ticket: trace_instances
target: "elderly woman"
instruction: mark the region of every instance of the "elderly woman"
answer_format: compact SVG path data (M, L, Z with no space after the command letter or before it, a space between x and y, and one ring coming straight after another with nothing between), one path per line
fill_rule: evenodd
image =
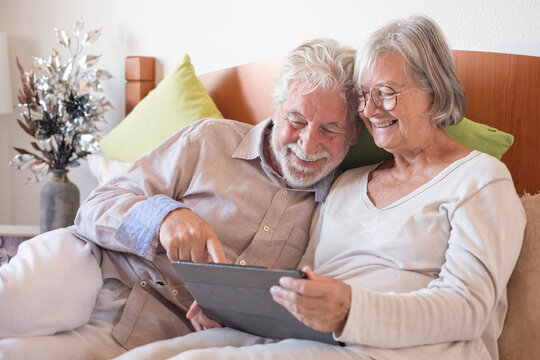
M283 280L285 290L275 289L274 297L310 326L334 332L341 341L363 345L363 351L374 358L425 359L498 359L497 339L501 332L507 308L506 286L519 254L525 225L525 217L508 170L501 162L490 156L464 147L450 137L444 128L461 121L465 106L464 93L457 77L450 50L439 27L429 18L416 16L389 25L374 33L356 60L355 75L358 91L359 113L378 146L392 153L394 157L390 161L346 172L337 180L314 225L313 241L318 242L315 254L315 271L341 280L330 282L335 289L334 295L306 281Z
M213 329L185 337L177 351L210 346L215 347L178 354L177 359L197 358L364 359L497 359L497 340L502 328L506 311L506 285L519 254L525 225L525 216L508 170L500 161L488 155L464 147L450 137L444 128L460 121L464 114L465 96L457 77L450 50L439 27L430 18L415 16L391 24L374 33L357 59L355 73L359 103L358 111L377 144L394 155L392 160L371 166L350 170L339 177L313 223L314 272L306 267L307 280L281 279L280 285L271 289L274 299L307 325L322 331L332 331L337 339L347 344L343 347L298 340L259 345L269 341L226 329Z

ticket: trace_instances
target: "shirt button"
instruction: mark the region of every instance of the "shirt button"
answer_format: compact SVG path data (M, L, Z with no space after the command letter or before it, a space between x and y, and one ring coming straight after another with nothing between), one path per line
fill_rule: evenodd
M288 190L284 189L286 190L283 190L283 195L287 195L288 194Z
M133 234L130 238L131 241L135 241L135 237Z
M144 286L145 288L147 284L146 281L144 281L144 280L140 282L140 286L144 288Z
M270 230L270 227L266 225L263 227L263 229L266 233L267 232Z
M244 260L240 260L239 264L243 266L245 266L246 265L246 261Z
M177 296L178 294L178 290L174 289L172 292L173 296Z

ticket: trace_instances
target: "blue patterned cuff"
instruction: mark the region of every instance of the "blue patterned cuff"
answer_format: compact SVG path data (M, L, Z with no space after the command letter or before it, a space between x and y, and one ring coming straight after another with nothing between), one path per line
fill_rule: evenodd
M164 195L156 195L144 201L137 206L132 213L118 228L113 235L115 239L130 250L143 257L148 251L152 243L154 237L163 218L171 211L176 209L185 207L182 203Z

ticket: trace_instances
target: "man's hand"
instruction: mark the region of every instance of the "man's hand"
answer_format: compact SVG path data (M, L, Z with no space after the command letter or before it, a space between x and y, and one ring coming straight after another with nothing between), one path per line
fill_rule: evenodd
M208 329L217 327L221 328L222 326L221 324L207 317L206 315L198 305L196 301L194 301L186 315L186 316L191 322L196 331L200 331Z
M225 256L220 242L212 227L199 216L190 210L184 208L180 208L172 211L164 218L158 230L159 240L167 252L167 255L170 261L185 260L190 260L197 263L211 262L222 263L226 262Z
M351 303L351 290L350 286L340 280L314 273L308 266L302 269L306 274L308 279L295 279L288 277L282 277L280 280L280 286L273 286L270 290L274 300L286 308L299 320L308 326L320 331L341 333L345 325L348 316Z

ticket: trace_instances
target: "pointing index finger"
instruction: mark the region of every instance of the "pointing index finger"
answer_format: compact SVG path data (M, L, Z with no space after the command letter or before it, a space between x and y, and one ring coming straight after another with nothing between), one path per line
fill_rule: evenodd
M216 236L212 236L208 238L207 243L207 248L208 252L212 259L214 263L226 263L226 260L225 255L223 249L219 240Z

